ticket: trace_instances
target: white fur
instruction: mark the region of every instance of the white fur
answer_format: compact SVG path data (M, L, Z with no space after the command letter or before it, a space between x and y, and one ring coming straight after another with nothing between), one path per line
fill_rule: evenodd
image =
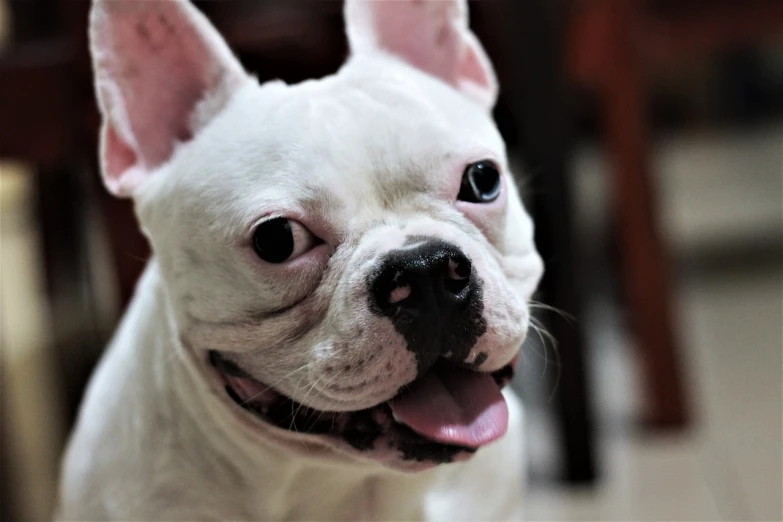
M155 252L126 315L90 385L64 462L59 517L63 519L303 520L312 519L440 520L515 519L519 513L523 473L521 407L511 391L505 391L511 414L509 432L503 439L479 451L469 460L411 473L343 452L313 436L286 431L264 423L233 407L205 364L206 349L231 352L244 369L294 399L321 410L357 410L389 399L416 376L415 359L389 321L368 311L366 280L385 252L400 247L409 235L432 235L460 247L482 279L487 330L473 348L488 354L481 371L501 369L517 352L527 330L528 301L543 271L532 241L532 223L522 207L507 166L504 145L486 109L495 92L484 91L483 104L458 81L447 83L387 52L357 52L335 76L291 86L273 82L262 86L237 72L222 40L191 7L178 0L179 8L169 11L183 27L197 27L195 38L208 42L208 70L230 70L233 81L210 84L183 124L195 132L190 140L173 140L169 157L157 162L142 161L148 152L133 130L151 122L134 122L133 100L115 62L128 50L112 48L115 57L93 40L97 76L101 91L130 104L115 112L103 98L105 129L117 125L124 143L104 142L104 164L129 166L111 171L106 184L118 193L133 195L141 225ZM260 218L280 215L300 221L327 243L316 252L284 266L261 263L250 248L249 233ZM503 169L504 191L499 201L486 205L454 203L464 165L489 157ZM103 24L117 22L99 1L91 33L99 35ZM455 23L458 45L478 46L464 19ZM355 369L330 376L331 367L348 363ZM495 80L486 60L481 78ZM465 4L454 0L456 11L465 17ZM338 390L358 385L362 392L342 393ZM272 313L293 303L299 303L284 314ZM170 121L165 124L180 129L183 122ZM349 11L363 1L349 0ZM373 29L352 27L360 35Z
M60 518L66 520L442 520L446 521L516 519L522 495L523 476L521 407L512 392L505 393L511 412L510 431L504 439L484 449L468 462L451 464L411 475L386 470L376 465L323 460L306 455L306 450L292 451L238 424L210 387L200 380L188 355L174 356L172 350L182 350L165 339L173 333L166 314L167 300L155 262L149 266L139 286L139 292L88 391L89 398L82 409L78 435L66 455Z

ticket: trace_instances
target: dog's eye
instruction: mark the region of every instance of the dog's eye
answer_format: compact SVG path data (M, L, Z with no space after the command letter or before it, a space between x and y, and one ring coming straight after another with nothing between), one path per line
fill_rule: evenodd
M298 257L312 249L320 240L299 222L281 217L276 217L260 223L256 228L253 234L253 244L256 254L264 261L277 264Z
M464 172L458 197L459 200L476 203L488 203L496 200L500 193L501 184L500 175L497 166L491 161L487 160L483 160L467 166Z

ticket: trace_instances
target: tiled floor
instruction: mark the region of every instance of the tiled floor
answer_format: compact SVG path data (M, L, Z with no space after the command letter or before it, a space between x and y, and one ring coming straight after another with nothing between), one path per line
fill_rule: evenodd
M731 135L683 137L659 147L657 160L661 207L678 275L677 300L678 320L696 418L695 426L687 433L674 436L643 435L631 424L638 401L632 354L618 311L605 293L597 292L583 321L590 333L597 408L602 479L595 490L571 490L538 485L527 494L529 519L570 520L782 520L782 478L783 357L783 252L783 129L778 127ZM590 244L602 245L606 226L606 193L600 157L587 149L578 159L580 217L591 243L584 246L593 263L604 261ZM546 431L531 427L531 448L550 454Z
M697 420L690 432L674 436L644 435L632 425L637 397L633 353L616 304L601 288L608 276L601 252L606 239L605 186L600 157L587 149L576 161L581 224L585 227L586 272L598 274L588 313L582 318L592 341L591 363L596 385L602 479L594 490L571 490L536 481L527 493L528 519L563 520L781 520L781 446L783 318L783 281L781 274L783 127L738 134L679 138L660 147L658 158L662 210L666 228L671 238L678 276L677 307L683 347ZM34 382L47 372L46 362L35 358L47 340L39 336L46 324L40 301L40 271L35 261L34 225L25 219L18 185L7 183L6 171L0 178L0 201L2 205L2 311L4 375L27 373L15 382ZM26 442L17 456L25 456L20 479L32 519L47 517L55 455L30 449L36 440L48 446L57 434L56 411L44 410L34 421L17 429ZM533 407L529 414L530 450L533 466L551 465L552 450L545 420ZM27 404L54 405L56 397L29 396ZM24 431L44 417L52 422L51 430Z

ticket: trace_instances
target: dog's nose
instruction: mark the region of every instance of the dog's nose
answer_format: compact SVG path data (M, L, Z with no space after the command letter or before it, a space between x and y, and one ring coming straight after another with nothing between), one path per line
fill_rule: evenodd
M455 246L438 240L427 240L411 248L404 248L393 252L385 259L372 284L371 291L375 305L386 315L404 313L410 320L426 322L434 327L461 310L468 299L471 288L472 265L469 259Z
M394 327L405 339L409 350L415 354L419 375L427 371L441 356L459 365L465 361L476 342L486 332L486 323L483 317L483 299L482 282L467 256L455 245L433 238L414 238L408 240L416 242L388 253L368 281L370 294L369 298L371 311L390 319Z

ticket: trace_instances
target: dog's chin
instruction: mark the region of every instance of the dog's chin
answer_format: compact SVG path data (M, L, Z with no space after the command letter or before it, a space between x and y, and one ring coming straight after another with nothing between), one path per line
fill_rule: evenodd
M426 380L426 376L404 387L397 396L371 407L354 411L323 411L308 407L256 380L216 351L210 351L208 357L213 373L225 390L227 402L240 415L250 416L254 420L284 431L286 435L301 437L305 440L316 440L347 456L371 460L402 471L419 471L441 464L466 460L481 446L492 441L486 438L479 443L457 444L422 433L419 423L414 422L415 427L409 426L396 414L394 401L411 403L410 392L405 391L417 385L418 381ZM499 391L513 378L515 358L509 364L490 374ZM430 372L450 371L451 363L444 361L436 364ZM459 368L455 373L469 374L474 372ZM450 388L460 383L450 382Z

